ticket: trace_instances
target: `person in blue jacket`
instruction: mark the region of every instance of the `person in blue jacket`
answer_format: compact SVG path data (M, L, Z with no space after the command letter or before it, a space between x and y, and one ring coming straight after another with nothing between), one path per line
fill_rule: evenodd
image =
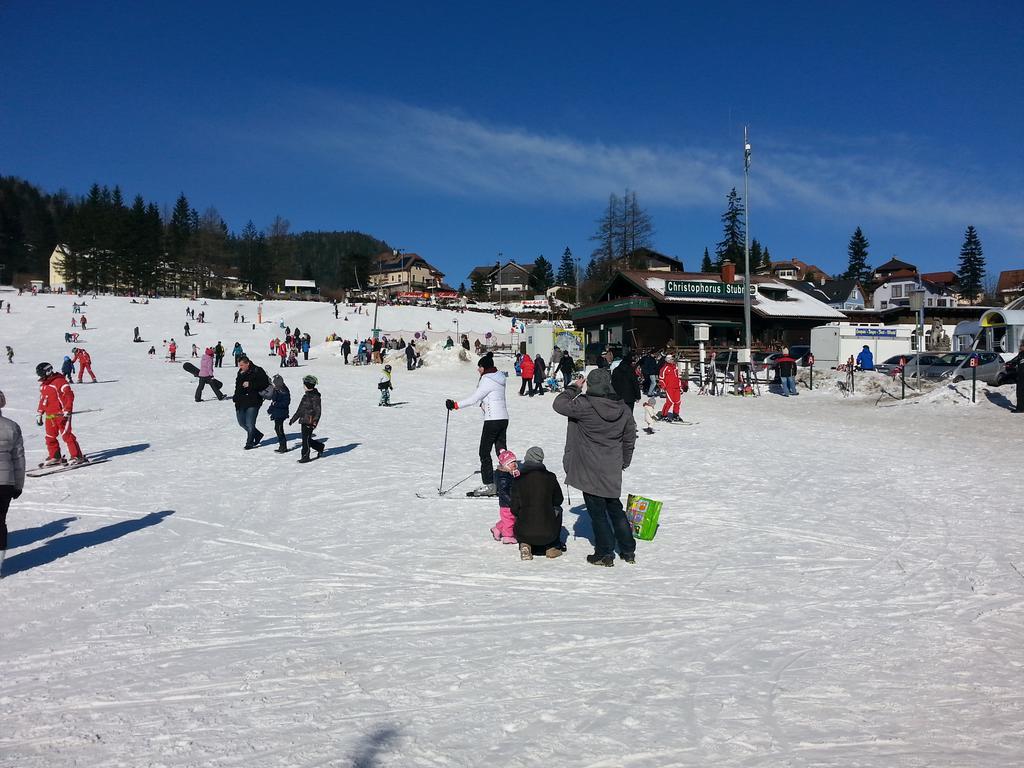
M310 338L308 334L302 337L301 346L301 350L304 356L304 360L308 360L308 356L310 349Z
M61 370L62 375L66 378L68 382L71 382L74 371L74 365L71 357L65 355Z
M856 361L857 365L864 371L874 370L873 359L872 353L867 345L864 345L861 351L857 356Z
M290 400L290 392L281 376L276 374L272 379L273 391L268 409L268 414L274 423L275 431L280 446L274 452L283 453L288 451L286 438L283 425L289 416Z

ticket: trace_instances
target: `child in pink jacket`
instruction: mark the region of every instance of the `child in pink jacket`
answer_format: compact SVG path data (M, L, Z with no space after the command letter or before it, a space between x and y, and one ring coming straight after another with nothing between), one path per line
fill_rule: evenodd
M520 472L518 468L517 459L514 453L506 449L498 454L498 466L495 476L495 481L499 504L499 521L490 529L495 540L505 544L516 544L517 540L514 533L515 518L511 510L511 491L513 479L519 476Z

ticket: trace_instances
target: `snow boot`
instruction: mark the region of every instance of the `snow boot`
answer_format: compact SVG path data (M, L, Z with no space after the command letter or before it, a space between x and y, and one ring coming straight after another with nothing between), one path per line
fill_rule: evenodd
M520 543L519 548L520 556L521 560L532 560L533 558L532 546L527 543Z
M483 485L478 488L468 492L466 495L472 497L492 497L497 495L496 485L493 483Z
M39 468L43 468L61 465L68 463L61 457L55 457L53 458L49 458L39 464Z
M490 530L495 541L500 542L502 538L501 533L497 525L490 529Z
M545 556L550 559L557 558L563 554L563 550L557 547L548 547L545 552Z
M501 541L502 544L516 544L518 543L517 539L513 536L502 536Z
M628 564L635 564L635 552L628 553L620 553L619 557Z
M89 459L83 455L82 456L74 457L67 462L68 466L75 466L83 464L88 463Z
M610 555L602 556L595 553L586 557L587 562L594 565L609 567L614 567L615 558L614 555Z
M297 463L303 463L301 464L309 463L313 460L307 456L308 457L303 457L298 460Z

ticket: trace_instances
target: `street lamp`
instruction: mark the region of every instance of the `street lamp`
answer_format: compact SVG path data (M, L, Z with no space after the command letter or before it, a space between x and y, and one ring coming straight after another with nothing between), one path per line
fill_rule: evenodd
M744 363L748 365L748 377L751 370L751 328L750 263L749 252L750 248L749 201L749 172L751 153L751 146L748 139L748 129L745 125L744 130L744 233L745 240L744 245L744 312L745 334L745 347L742 354Z
M918 313L918 337L916 364L918 383L920 385L920 364L921 356L925 350L924 337L924 307L926 291L920 281L920 276L918 286L909 292L909 302L911 310Z

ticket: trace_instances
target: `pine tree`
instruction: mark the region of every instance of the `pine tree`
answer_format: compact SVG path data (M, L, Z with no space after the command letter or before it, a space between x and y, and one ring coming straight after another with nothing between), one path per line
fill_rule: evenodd
M706 273L712 273L716 271L713 263L710 257L708 248L706 246L701 263L701 272Z
M872 276L872 268L867 264L869 243L858 225L850 240L848 246L848 267L843 277L855 279L862 283L868 283Z
M766 274L771 274L772 264L769 251L767 247L764 247L763 252L761 266L761 270Z
M575 272L575 266L570 248L566 247L561 259L557 274L556 280L559 285L570 286L574 286L576 281Z
M723 240L716 245L716 266L719 270L726 259L736 265L742 264L745 247L745 237L744 208L742 200L734 187L727 197L727 209L721 217L723 228Z
M752 273L757 273L762 266L763 254L761 245L757 239L752 239L750 246L749 257L750 269Z
M634 255L637 250L651 245L654 232L653 222L649 214L639 206L636 193L627 189L624 197L622 211L622 241L619 246L620 258L628 259L630 268L637 268L642 266L634 260Z
M965 238L961 248L958 275L961 296L966 299L972 304L976 303L979 295L983 292L985 272L985 260L983 255L982 244L974 227L970 224L965 231Z
M554 284L555 280L554 272L551 263L541 254L535 261L533 270L529 280L531 287L539 294L543 293Z
M462 283L461 281L458 289L458 293L461 295L465 295L466 293L466 286L464 280Z

